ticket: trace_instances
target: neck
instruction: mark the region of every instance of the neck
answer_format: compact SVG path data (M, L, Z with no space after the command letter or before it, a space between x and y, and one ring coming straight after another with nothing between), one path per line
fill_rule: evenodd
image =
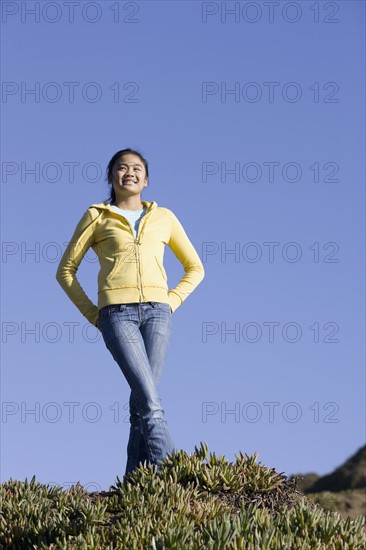
M138 197L130 197L123 199L118 199L118 197L116 197L116 199L112 204L118 207L119 208L126 210L141 210L144 206L141 201L142 200Z

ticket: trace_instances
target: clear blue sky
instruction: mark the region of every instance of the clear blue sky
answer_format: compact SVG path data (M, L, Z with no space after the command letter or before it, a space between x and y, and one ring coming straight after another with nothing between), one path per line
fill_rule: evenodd
M331 471L365 443L364 297L364 184L365 120L364 43L365 3L360 1L280 3L272 15L264 2L226 2L226 9L238 8L231 16L220 2L80 2L72 14L63 3L39 2L39 12L32 15L36 2L2 2L2 253L1 481L35 476L39 482L64 485L79 481L90 490L105 489L124 473L129 429L128 407L129 387L98 332L81 315L54 278L58 263L79 219L91 203L105 201L110 192L104 176L107 163L118 149L136 147L149 161L150 182L142 197L170 209L178 216L204 263L206 278L173 315L173 335L160 385L163 406L177 447L191 453L201 440L207 442L210 450L235 461L235 453L259 453L258 461L287 474L313 471L323 474ZM78 278L91 299L97 304L97 261L91 249L79 268ZM178 283L184 269L167 246L164 261L171 289Z

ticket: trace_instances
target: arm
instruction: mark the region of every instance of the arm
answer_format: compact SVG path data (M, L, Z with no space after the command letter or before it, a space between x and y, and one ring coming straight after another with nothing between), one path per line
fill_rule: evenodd
M90 300L81 286L76 276L76 273L81 262L88 249L90 248L94 241L93 224L94 217L89 208L83 215L77 225L73 235L60 261L56 274L56 279L71 300L90 323L96 326L96 322L98 317L98 307Z
M170 301L170 305L173 313L193 291L203 279L205 275L203 265L193 245L189 239L182 225L174 213L170 211L172 220L171 234L168 243L167 243L175 255L182 264L184 268L185 273L175 288L168 291Z

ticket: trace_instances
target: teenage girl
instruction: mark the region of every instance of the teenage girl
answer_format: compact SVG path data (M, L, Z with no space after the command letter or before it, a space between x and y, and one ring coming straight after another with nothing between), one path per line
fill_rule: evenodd
M204 278L204 270L201 260L178 219L170 209L158 206L155 201L143 201L140 194L148 184L148 163L137 150L123 149L114 154L107 167L107 180L112 189L108 201L91 205L83 215L61 260L56 275L56 279L83 315L101 331L106 346L121 369L131 390L129 402L130 416L130 429L125 476L141 463L156 464L159 472L162 460L176 449L170 433L158 389L159 382L172 332L172 315L175 311ZM98 307L91 301L82 288L76 276L77 269L89 246L96 252L101 266L98 277ZM183 266L185 273L174 289L168 290L167 277L163 264L164 247L167 243Z

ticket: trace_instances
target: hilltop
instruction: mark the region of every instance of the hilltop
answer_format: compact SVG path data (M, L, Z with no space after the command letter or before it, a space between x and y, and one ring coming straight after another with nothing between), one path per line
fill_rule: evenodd
M296 475L290 479L257 461L257 453L251 456L239 452L234 463L212 452L208 456L208 445L202 442L192 455L182 451L173 453L166 458L159 473L155 466L141 465L122 482L118 477L108 491L89 493L78 483L67 490L38 483L34 475L30 482L10 480L0 485L1 508L0 513L0 547L10 549L41 549L136 550L190 549L225 550L302 550L310 548L314 550L362 550L366 549L365 520L361 515L354 520L345 520L337 513L325 510L296 489Z
M355 453L333 471L325 475L321 476L313 472L306 474L296 474L292 477L297 480L297 485L300 491L313 501L320 504L330 510L336 510L345 518L349 517L354 518L360 515L366 516L366 445L357 450ZM288 479L292 479L291 475Z

